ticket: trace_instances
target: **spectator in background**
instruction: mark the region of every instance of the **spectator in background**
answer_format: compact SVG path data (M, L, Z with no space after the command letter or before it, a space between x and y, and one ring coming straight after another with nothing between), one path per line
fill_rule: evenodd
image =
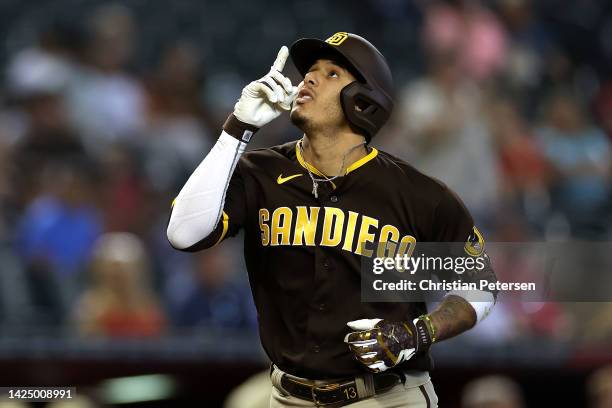
M101 202L104 214L106 231L122 231L143 234L146 225L151 223L151 206L147 201L147 184L139 165L141 161L132 148L120 143L114 143L108 147L100 159L104 182L101 191L103 196Z
M552 61L553 57L557 51L555 43L543 24L534 18L533 2L528 0L499 0L497 3L500 16L504 23L508 34L507 54L502 73L502 80L497 83L519 102L519 107L524 114L529 114L535 110L537 101L537 96L546 68ZM530 114L529 119L534 119Z
M467 81L461 69L457 53L452 51L447 53L432 55L429 72L425 77L409 83L400 96L398 112L395 118L404 133L397 136L388 148L426 174L440 179L461 196L482 227L482 219L486 218L495 207L498 197L499 178L493 141L482 108L482 95L479 88L472 82Z
M166 319L157 298L151 289L149 282L149 269L146 250L140 238L132 234L115 232L105 234L96 242L91 267L91 284L81 297L76 305L78 329L83 335L95 335L111 337L142 337L157 336L163 333Z
M522 116L517 106L509 100L501 99L493 103L490 109L490 125L497 146L499 163L501 174L501 190L504 203L500 210L506 213L510 212L529 221L533 225L539 225L548 214L550 201L548 193L549 171L546 160L531 132L530 126ZM515 233L513 238L529 240L529 234L517 238ZM521 222L513 222L509 226L520 226ZM504 216L501 221L508 220Z
M35 180L42 188L26 207L24 212L17 223L16 238L16 249L24 261L31 291L41 318L40 324L62 322L68 308L79 291L82 272L90 257L94 241L102 232L101 214L94 205L95 199L94 174L89 162L67 161L48 166L40 175L41 181Z
M506 33L496 15L482 5L480 0L447 0L441 1L427 2L423 32L425 47L428 52L434 55L447 54L451 52L456 53L457 63L463 73L470 79L479 82L485 82L495 76L502 68L506 58Z
M203 84L202 70L197 48L192 44L185 42L176 42L164 52L157 70L148 82L148 111L147 126L143 134L145 155L145 170L152 187L158 191L178 191L184 180L204 157L204 153L210 149L212 138L205 124L206 113L201 101L201 95Z
M32 48L18 53L11 62L7 74L7 84L13 104L23 115L23 133L14 143L14 185L17 190L17 201L20 208L36 196L41 175L47 166L77 160L86 160L85 151L77 135L72 129L68 119L63 99L63 95L72 72L67 62L60 57L42 49Z
M500 376L495 375L479 378L466 385L463 392L461 404L461 408L525 408L524 398L522 391L517 383L508 377Z
M547 100L544 111L544 121L537 131L537 135L553 171L553 206L568 219L573 235L585 238L604 238L607 232L605 222L609 215L611 154L609 141L603 132L589 120L579 103L576 95L563 91L556 91Z
M69 128L65 118L61 96L54 94L39 94L28 96L26 100L22 100L22 105L29 118L29 130L15 147L14 160L15 180L14 184L18 190L20 204L25 204L35 197L41 187L37 183L41 180L41 176L47 167L73 161L88 161L87 155L80 141L73 131Z
M58 95L65 91L69 83L71 77L75 72L75 65L81 48L84 35L77 26L63 22L56 21L50 23L40 31L36 44L21 49L12 56L7 64L6 77L6 87L10 96L18 99L25 98L30 95L49 94Z
M254 328L256 324L256 313L249 287L240 283L235 278L234 262L235 258L231 254L232 246L218 247L194 254L196 258L195 273L196 281L191 293L187 295L184 301L179 307L176 322L179 328Z
M68 103L70 118L83 136L87 148L97 154L110 143L133 136L142 130L144 123L144 92L140 83L126 72L125 68L132 55L134 38L134 26L131 12L125 7L118 4L106 4L95 10L91 19L92 31L84 58L85 65L81 66L72 80L68 95Z
M32 309L34 323L43 326L59 324L63 321L67 308L78 291L81 268L87 260L92 242L101 230L99 215L90 202L93 178L91 163L79 138L69 122L63 98L73 72L72 58L76 40L71 40L69 27L58 24L51 24L42 31L37 44L17 52L9 61L6 73L6 85L9 109L2 112L2 137L9 154L3 162L7 176L3 208L7 217L7 235L15 240L15 248L21 259L19 270L23 269L24 291L15 291L13 303L24 303L24 309ZM25 300L17 300L20 295Z

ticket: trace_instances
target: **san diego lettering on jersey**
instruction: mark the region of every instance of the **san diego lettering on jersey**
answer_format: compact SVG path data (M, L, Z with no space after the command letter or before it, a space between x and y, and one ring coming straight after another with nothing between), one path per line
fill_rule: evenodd
M383 225L378 219L352 211L346 211L337 207L301 206L295 207L279 207L273 210L265 208L259 209L259 225L261 233L261 245L266 246L314 246L339 247L345 251L368 257L373 255L372 243L378 243L376 250L376 257L390 257L408 255L414 250L416 239L411 235L402 235L398 227L387 224Z

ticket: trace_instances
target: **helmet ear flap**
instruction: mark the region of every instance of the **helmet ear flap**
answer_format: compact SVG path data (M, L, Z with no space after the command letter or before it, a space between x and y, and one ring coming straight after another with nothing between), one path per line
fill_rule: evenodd
M371 139L389 118L390 114L389 107L393 108L391 99L386 97L380 92L373 89L366 84L355 81L344 87L340 94L342 109L352 130L365 136L367 143L371 142Z

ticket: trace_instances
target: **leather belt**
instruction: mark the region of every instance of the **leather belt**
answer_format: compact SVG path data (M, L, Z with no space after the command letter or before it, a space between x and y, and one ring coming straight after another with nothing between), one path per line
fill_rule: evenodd
M361 396L358 394L356 381L354 378L341 381L320 384L308 383L291 377L284 373L281 378L281 387L288 393L294 397L313 402L317 406L332 406L339 407L356 402L370 396ZM382 393L392 388L396 385L404 381L399 373L392 372L372 375L375 394Z

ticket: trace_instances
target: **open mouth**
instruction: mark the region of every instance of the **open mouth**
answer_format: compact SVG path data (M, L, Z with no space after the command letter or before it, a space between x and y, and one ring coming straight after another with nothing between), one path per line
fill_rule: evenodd
M307 88L303 88L298 94L297 98L296 99L296 103L301 104L311 101L314 97L313 93L309 90Z

